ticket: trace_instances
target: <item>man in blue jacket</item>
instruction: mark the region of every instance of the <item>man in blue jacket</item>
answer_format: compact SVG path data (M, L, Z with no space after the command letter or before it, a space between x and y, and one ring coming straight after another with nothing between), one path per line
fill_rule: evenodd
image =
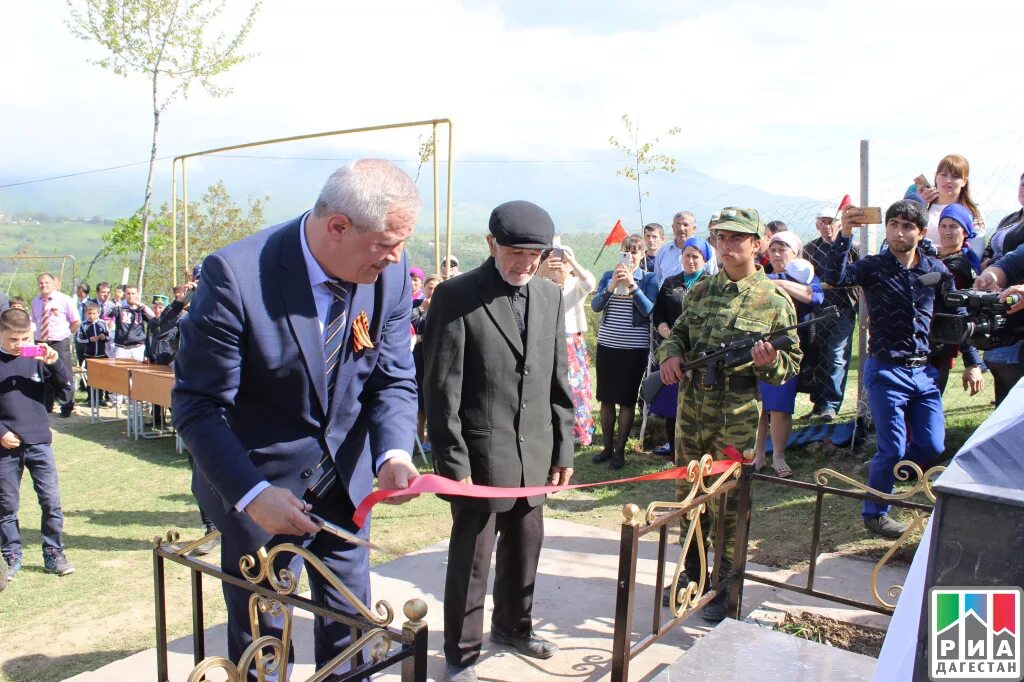
M411 285L403 245L411 235L421 203L412 180L389 161L360 160L331 174L311 212L232 244L206 258L188 318L181 325L173 404L175 423L196 463L192 490L222 532L222 570L238 576L240 557L287 541L301 545L317 556L364 604L369 602L369 558L367 550L319 530L310 513L367 538L370 524L359 530L352 522L353 510L371 490L375 474L381 488L404 489L417 474L410 455L416 423L416 389L410 345ZM248 611L249 592L226 584L229 656L236 662L252 640ZM314 628L316 665L320 669L347 645L349 626L317 617ZM314 570L309 575L314 602L352 611L350 603ZM260 614L260 633L280 636L281 618ZM297 574L301 571L300 559L282 557Z

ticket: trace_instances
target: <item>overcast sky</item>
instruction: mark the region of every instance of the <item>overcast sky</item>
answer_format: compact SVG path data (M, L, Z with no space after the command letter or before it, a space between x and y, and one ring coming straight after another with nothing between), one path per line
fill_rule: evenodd
M608 150L608 135L620 134L623 112L638 120L643 139L678 125L683 132L660 146L683 163L720 178L774 192L831 199L858 190L858 140L872 139L872 193L876 203L900 193L918 173L932 174L941 155L959 151L971 160L974 197L989 208L1015 206L1016 182L1024 168L1024 90L1020 87L1023 2L791 1L655 2L651 0L530 0L495 2L485 0L333 1L267 0L246 47L259 55L220 79L235 94L214 100L200 91L171 105L162 121L161 156L269 137L445 116L456 123L456 159L593 161ZM5 42L0 109L0 174L4 182L144 160L148 153L150 126L147 82L141 77L120 78L86 61L103 55L96 46L72 38L64 25L66 4L50 1L0 3ZM355 147L392 158L413 158L417 133L376 134L334 145L348 154ZM296 145L259 154L303 155L313 148ZM245 2L231 0L232 11L242 11Z

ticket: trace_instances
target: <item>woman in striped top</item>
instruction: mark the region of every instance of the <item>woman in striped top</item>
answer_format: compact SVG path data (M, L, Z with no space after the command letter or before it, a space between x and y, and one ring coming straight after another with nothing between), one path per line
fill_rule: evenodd
M622 242L620 263L614 269L603 274L591 304L594 312L602 312L597 349L597 399L601 403L602 451L593 457L594 464L611 460L611 469L621 469L624 465L626 443L632 429L639 387L648 363L650 339L650 316L658 290L657 277L652 273L646 274L640 269L645 245L639 235L631 235ZM619 439L614 438L616 418L617 405Z

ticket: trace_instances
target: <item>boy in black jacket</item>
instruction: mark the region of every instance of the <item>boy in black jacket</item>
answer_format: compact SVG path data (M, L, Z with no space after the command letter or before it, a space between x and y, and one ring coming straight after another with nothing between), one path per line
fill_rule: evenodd
M107 323L100 318L101 308L97 303L91 302L86 305L83 320L76 334L76 345L79 349L79 357L84 367L88 368L88 360L95 358L108 358L107 346L111 341L111 334ZM99 396L100 404L107 404L108 397L105 391ZM88 385L85 390L89 390Z
M44 565L45 571L62 576L72 573L75 569L65 557L63 542L63 522L49 420L44 404L44 385L49 384L59 391L71 381L70 371L59 359L56 351L44 344L33 345L30 319L26 311L11 308L0 314L0 447L0 550L7 565L7 582L14 580L22 564L22 544L17 517L21 479L25 468L29 468L42 512L42 533ZM41 357L22 356L22 350L40 349Z

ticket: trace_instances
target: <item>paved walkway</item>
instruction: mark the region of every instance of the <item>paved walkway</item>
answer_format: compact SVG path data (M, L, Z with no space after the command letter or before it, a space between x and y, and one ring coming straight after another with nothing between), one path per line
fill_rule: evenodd
M619 537L612 531L562 520L548 519L536 590L534 614L537 630L558 643L562 650L548 661L535 661L486 643L477 669L481 679L523 682L548 679L576 680L590 682L609 678ZM374 598L388 600L396 610L395 625L403 623L402 606L409 598L420 597L427 602L430 633L430 679L441 679L443 673L442 642L442 600L447 551L446 541L380 565L373 570L372 583ZM781 606L796 605L852 621L885 626L889 619L809 598L795 592L781 591L748 581L744 597L744 615L765 602ZM665 669L709 627L697 616L643 652L631 665L632 679L649 679ZM872 564L863 560L825 555L818 560L817 588L870 601L868 577ZM155 671L155 650L151 649L110 664L98 670L73 677L74 682L152 679ZM643 542L637 570L637 604L633 627L642 628L651 622L657 551L656 542ZM312 619L297 611L295 633L296 665L291 679L307 679L312 673ZM185 680L192 666L190 637L172 642L170 660L171 680ZM224 653L224 625L207 629L207 655ZM781 581L799 581L800 575L753 565L749 567ZM905 570L885 569L883 577L900 584ZM398 675L380 675L377 680L398 680ZM487 612L493 606L488 597Z

